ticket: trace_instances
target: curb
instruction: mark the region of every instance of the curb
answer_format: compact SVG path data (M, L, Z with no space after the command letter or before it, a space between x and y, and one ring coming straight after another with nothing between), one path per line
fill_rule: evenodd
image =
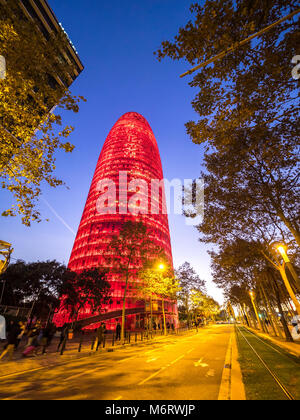
M234 330L230 337L229 343L226 355L225 361L220 388L219 392L218 401L245 401L246 399L245 387L243 381L240 365L238 361L238 351L236 339L236 334Z

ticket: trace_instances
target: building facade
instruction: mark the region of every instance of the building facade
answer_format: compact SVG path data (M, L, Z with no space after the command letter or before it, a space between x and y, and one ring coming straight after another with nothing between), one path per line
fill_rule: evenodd
M12 79L6 87L8 93L0 105L0 132L5 141L12 143L19 147L24 139L19 136L20 127L28 128L29 136L32 136L35 130L43 120L46 114L53 111L65 93L81 73L84 67L74 46L67 34L46 0L0 0L0 27L8 22L14 29L16 33L15 38L22 42L16 42L13 49L3 52L3 46L0 42L0 54L5 65L1 79L5 79L5 73L12 75ZM20 101L14 100L15 109L24 109L22 117L18 114L7 114L6 109L11 109L9 90L19 93ZM28 52L22 44L29 45L33 38L39 47L39 51L35 50ZM43 65L38 68L36 61L27 59L34 56ZM35 122L27 122L28 115L35 115ZM10 41L6 34L4 46ZM31 88L27 88L30 83L35 85ZM27 64L23 65L25 55ZM14 85L11 83L14 77ZM36 64L30 66L32 62Z
M57 34L63 31L66 35L65 49L62 52L62 59L72 64L72 71L69 72L69 78L61 78L58 73L55 81L59 84L67 88L73 83L83 70L84 68L74 45L64 30L62 23L59 22L49 4L46 0L0 0L0 3L5 4L7 1L12 2L19 6L20 10L23 12L23 16L36 25L46 40L49 40L52 33Z
M114 314L109 322L113 326L122 308L125 285L125 280L113 266L108 266L105 257L105 253L109 243L118 233L126 221L142 221L147 228L147 234L151 242L163 250L169 264L173 266L168 220L163 182L163 173L159 151L156 140L150 126L144 117L134 112L129 112L122 116L116 123L107 137L99 158L69 262L69 267L72 271L79 272L85 269L99 267L107 267L109 271L109 279L112 290L112 304L105 308L107 313ZM127 312L137 312L127 316L126 328L144 327L147 317L147 308L144 302L137 299L135 288L129 288L126 303ZM171 302L166 302L165 307L169 323L177 323L177 305ZM59 326L69 321L67 310L62 308L55 317L55 321ZM162 302L158 300L154 304L154 319L160 324L162 309ZM91 317L88 307L79 314L79 318L86 318ZM133 267L131 282L140 282L136 272Z

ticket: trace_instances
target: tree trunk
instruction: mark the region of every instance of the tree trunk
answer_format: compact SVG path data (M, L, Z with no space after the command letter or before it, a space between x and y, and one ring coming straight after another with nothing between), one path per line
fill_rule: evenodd
M152 296L151 294L150 301L150 324L151 322L150 326L150 330L152 334L153 326L153 301Z
M125 331L126 311L126 301L128 282L129 276L129 272L127 269L126 278L125 288L124 292L123 301L122 318L121 335L121 343L123 343L124 342L125 334L124 335Z
M281 323L282 323L287 342L294 342L293 338L292 337L286 321L285 319L284 312L282 308L281 300L278 286L276 280L273 275L273 274L269 273L271 274L270 280L271 278L271 283L277 302L278 307L281 317Z
M162 299L162 306L163 314L164 330L164 335L167 335L166 321L165 310L164 303L164 299Z
M277 209L277 214L279 217L290 231L294 237L299 247L300 247L300 233L293 225L290 221L290 220L286 218L286 217L281 209Z
M248 327L250 327L250 323L249 322L248 317L244 308L242 304L240 304L242 311L242 313L244 316L245 321Z
M280 266L279 270L285 285L288 292L296 308L296 311L299 316L300 314L300 304L296 297L288 280L285 270L284 266Z
M264 300L267 310L268 315L270 320L271 326L273 330L275 336L280 336L280 333L278 328L274 319L274 315L269 301L267 296L263 285L261 284L260 283L260 288L262 295L263 300Z

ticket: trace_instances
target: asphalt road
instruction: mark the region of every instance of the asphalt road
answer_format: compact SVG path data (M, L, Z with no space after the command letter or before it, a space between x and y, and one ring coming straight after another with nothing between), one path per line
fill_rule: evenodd
M230 336L233 331L233 326L227 325L205 327L197 333L179 337L175 336L164 337L155 342L118 350L112 353L104 352L96 356L72 361L65 364L33 372L24 373L0 379L0 399L45 400L63 399L80 400L217 400Z

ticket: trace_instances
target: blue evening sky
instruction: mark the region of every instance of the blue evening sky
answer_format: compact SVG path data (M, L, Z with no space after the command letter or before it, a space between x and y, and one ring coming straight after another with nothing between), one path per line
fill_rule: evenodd
M11 242L15 249L13 257L30 261L56 259L67 264L74 241L74 234L77 230L99 154L109 131L120 116L129 111L139 112L148 120L154 132L160 150L165 178L171 180L175 178L186 179L199 177L204 149L193 143L187 135L184 124L188 121L197 118L190 103L196 92L188 84L189 78L180 79L179 75L189 68L187 64L166 59L160 64L153 54L164 40L170 40L191 16L189 10L192 0L116 0L112 2L99 0L49 0L50 5L72 40L86 69L72 86L73 93L85 96L88 102L82 104L79 114L64 114L64 123L74 125L75 129L70 141L77 147L71 156L59 151L57 161L57 175L65 181L69 189L62 187L54 189L45 186L40 208L44 218L50 218L50 222L35 223L31 228L23 227L19 218L1 219L1 239ZM209 293L222 303L222 292L211 283L210 264L207 248L198 241L199 234L195 228L187 226L183 217L171 215L169 219L175 268L187 260L207 282ZM9 194L1 192L1 210L8 208L12 202Z

